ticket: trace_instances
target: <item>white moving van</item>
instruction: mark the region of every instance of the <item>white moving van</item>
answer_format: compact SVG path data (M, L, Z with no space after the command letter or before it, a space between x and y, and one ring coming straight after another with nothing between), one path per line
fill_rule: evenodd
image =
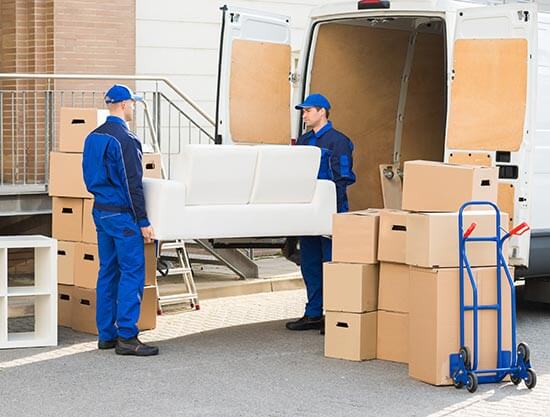
M386 0L347 1L317 8L312 12L297 72L290 75L296 92L291 100L289 74L291 68L289 17L242 9L224 8L224 20L220 54L217 125L219 143L288 143L290 137L298 137L303 129L294 105L311 92L320 92L330 99L333 109L330 116L336 127L353 139L355 146L354 167L358 177L356 185L350 187L350 208L382 207L379 164L393 164L397 168L405 161L417 159L499 166L499 207L510 214L510 225L527 221L532 226L531 237L513 238L510 243L512 262L522 276L550 275L550 14L537 12L536 3L485 4L442 0Z

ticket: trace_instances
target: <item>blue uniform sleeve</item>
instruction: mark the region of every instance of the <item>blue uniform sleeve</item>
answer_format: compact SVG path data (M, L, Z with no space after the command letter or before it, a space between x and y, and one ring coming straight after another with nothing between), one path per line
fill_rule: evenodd
M355 175L353 172L353 159L352 155L353 151L353 145L349 139L345 138L341 138L335 142L332 152L330 163L333 175L333 180L336 186L337 200L337 212L345 212L349 209L348 204L346 190L349 185L355 183L356 179Z

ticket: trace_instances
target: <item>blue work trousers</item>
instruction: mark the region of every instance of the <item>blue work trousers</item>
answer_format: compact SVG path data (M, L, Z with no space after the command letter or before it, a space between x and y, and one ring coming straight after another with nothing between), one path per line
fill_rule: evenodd
M99 259L100 264L96 292L96 321L100 340L105 341L113 340L118 337L129 339L138 335L137 323L139 319L145 279L144 241L139 227L131 214L126 212L121 213L94 209L93 214L97 232Z
M301 272L306 286L308 300L305 310L305 315L311 317L317 317L323 315L323 263L331 261L332 255L332 240L321 236L308 236L306 237L300 237Z

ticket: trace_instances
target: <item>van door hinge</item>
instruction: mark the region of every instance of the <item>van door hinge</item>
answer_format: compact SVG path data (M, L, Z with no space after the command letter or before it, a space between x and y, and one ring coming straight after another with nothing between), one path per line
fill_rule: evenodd
M289 72L289 81L294 84L298 83L300 80L300 74L295 72L291 72L290 74Z
M529 11L519 10L518 13L518 17L519 21L524 22L529 22L530 18L530 13Z

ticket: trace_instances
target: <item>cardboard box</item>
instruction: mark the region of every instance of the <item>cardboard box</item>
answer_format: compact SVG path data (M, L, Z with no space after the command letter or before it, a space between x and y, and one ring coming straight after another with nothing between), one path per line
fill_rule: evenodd
M463 203L474 200L479 200L497 202L498 180L498 168L469 165L457 165L428 161L406 161L404 165L404 177L403 186L402 209L421 212L457 212Z
M410 213L407 222L407 236L406 263L414 266L429 267L459 267L458 213ZM473 223L478 224L471 237L491 236L496 234L495 212L487 211L472 211L464 212L464 232ZM467 255L471 266L496 266L496 247L494 242L469 242L466 247ZM506 225L507 213L501 213L501 225ZM502 250L507 260L508 247L507 242Z
M144 244L145 266L145 286L157 286L156 273L157 260L156 255L156 243Z
M74 287L74 299L72 312L73 318L72 329L79 331L97 335L96 314L96 291L92 289ZM157 290L155 286L144 287L144 292L142 302L138 327L141 330L150 330L156 328L157 312Z
M324 263L323 270L324 281L323 288L324 308L328 311L335 311L361 313L377 310L378 298L378 264L329 263Z
M58 325L68 327L72 327L72 315L73 293L74 287L70 285L58 285Z
M58 150L61 152L74 152L79 153L83 152L84 141L88 134L98 126L104 123L109 113L106 109L83 108L73 108L61 107L60 112Z
M83 243L78 246L76 266L77 269L75 274L74 281L75 285L82 288L91 289L95 289L97 281L99 268L99 263L98 246L94 244L85 244Z
M377 255L379 222L380 210L374 209L365 210L345 213L334 214L333 219L332 256L332 261L339 262L374 264L378 262Z
M384 209L380 212L379 229L378 254L378 260L386 262L405 263L406 249L406 241L408 212L397 210Z
M58 243L57 258L58 266L57 270L58 274L57 280L58 284L70 285L74 285L74 278L76 274L77 262L76 263L78 257L80 244L76 242L60 241Z
M399 264L383 262L380 266L379 295L378 304L379 309L393 312L408 313L409 309L410 287L410 266L403 264Z
M158 178L158 179L162 178L161 167L161 153L143 153L143 157L142 161L143 167L143 176L149 178Z
M74 153L70 153L50 152L50 159L49 196L81 198L92 198L93 196L87 191L83 180L82 163L82 154Z
M92 243L97 244L97 233L92 213L94 201L93 199L84 199L83 202L83 207L82 230L82 241L88 243Z
M409 324L409 375L413 378L435 385L452 385L452 380L449 374L449 355L457 353L460 347L459 268L434 269L411 268L411 280ZM479 312L479 369L495 368L497 364L497 314L492 309ZM478 299L480 304L496 304L497 298L496 268L474 268L473 272L478 288ZM503 274L502 283L503 350L511 350L511 297L510 289ZM473 351L472 311L465 313L465 333L466 345ZM472 304L472 291L466 276L465 291L465 304Z
M378 312L377 337L377 359L403 363L408 363L409 337L409 326L408 324L409 318L407 313L391 312L380 310Z
M83 199L74 198L66 198L52 197L52 237L59 240L80 242L82 238Z
M377 358L376 357L377 315L377 311L364 313L327 312L325 318L325 356L327 357L359 361Z

